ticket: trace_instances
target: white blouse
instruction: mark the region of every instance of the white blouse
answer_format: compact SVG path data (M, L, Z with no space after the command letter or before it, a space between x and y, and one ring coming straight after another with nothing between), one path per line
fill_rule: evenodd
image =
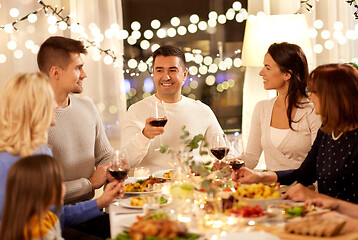
M271 126L270 127L270 134L271 140L274 146L277 147L278 147L280 143L281 143L288 133L289 131L289 129L281 129L275 128Z

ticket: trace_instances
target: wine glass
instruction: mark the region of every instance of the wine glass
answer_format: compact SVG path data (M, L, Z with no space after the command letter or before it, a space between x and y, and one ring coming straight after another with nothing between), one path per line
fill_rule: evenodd
M212 138L211 151L211 152L220 163L224 157L228 154L230 148L230 144L225 134L220 133L218 134L214 134Z
M154 120L151 121L150 124L155 127L164 127L166 124L168 120L167 117L167 113L164 102L162 101L159 101L155 102L155 115ZM163 146L162 139L162 135L160 135L160 146ZM161 150L160 149L159 147L158 149L154 149L157 151Z
M241 168L244 164L244 160L242 159L244 154L244 150L243 143L242 139L236 138L230 143L230 150L227 156L226 161L227 164L230 165L232 170L236 170Z
M118 150L116 150L111 160L110 166L109 166L108 170L112 177L120 181L125 179L126 178L129 171L129 167L127 162L126 160L125 153Z

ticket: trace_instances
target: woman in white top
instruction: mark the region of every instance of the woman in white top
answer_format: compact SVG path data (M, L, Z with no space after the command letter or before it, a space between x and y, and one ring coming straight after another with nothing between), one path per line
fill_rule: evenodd
M282 42L284 43L275 43L270 46L264 58L264 67L259 73L262 77L265 90L270 90L275 89L279 95L275 98L258 102L253 113L250 132L246 150L243 158L247 167L252 169L256 167L263 150L264 152L267 169L272 171L298 168L305 158L313 143L321 123L319 115L315 114L313 105L307 97L305 90L307 84L308 70L308 64L304 53L298 45Z

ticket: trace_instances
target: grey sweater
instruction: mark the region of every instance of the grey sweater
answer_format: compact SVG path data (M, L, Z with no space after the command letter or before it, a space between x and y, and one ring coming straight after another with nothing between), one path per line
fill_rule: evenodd
M52 149L54 158L60 162L63 168L66 188L65 204L74 203L86 200L93 198L94 194L91 184L88 180L94 171L95 166L109 162L111 156L113 151L106 136L99 113L94 104L89 98L84 98L76 97L71 95L69 107L57 110L55 114L56 125L49 128L49 136L48 143Z

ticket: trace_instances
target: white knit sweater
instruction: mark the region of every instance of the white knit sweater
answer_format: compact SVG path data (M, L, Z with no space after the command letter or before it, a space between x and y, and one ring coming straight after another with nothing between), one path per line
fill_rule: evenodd
M155 115L154 103L159 100L153 95L131 106L126 115L126 119L121 132L121 139L122 147L127 155L127 159L132 167L139 165L139 166L148 167L152 172L159 170L171 168L169 163L171 159L170 155L161 153L153 150L160 147L160 137L158 136L150 140L142 134L146 119ZM180 148L181 144L182 126L186 125L186 128L190 133L189 139L198 134L203 134L210 145L213 133L221 133L223 132L212 110L206 105L198 101L182 96L182 99L176 103L165 103L168 116L168 121L164 129L164 133L162 137L163 144L168 144L172 149L176 149ZM196 157L198 153L196 150Z
M54 158L61 162L63 169L66 188L65 203L73 203L90 199L95 195L91 185L88 179L92 176L95 166L108 162L112 153L112 149L105 133L99 113L92 101L88 98L82 98L70 95L70 103L68 107L56 111L55 115L56 125L49 128L49 137L48 142L52 149Z
M295 169L299 167L305 158L313 143L316 137L317 132L321 125L320 115L315 114L313 104L306 98L301 101L310 103L300 105L304 108L298 108L293 120L298 122L292 122L292 128L297 131L290 130L279 145L275 147L271 140L270 133L270 128L273 106L277 98L276 96L275 98L258 102L255 107L252 118L250 132L244 158L245 160L245 165L250 168L255 168L259 160L262 151L264 151L266 165L268 170L274 171L279 170Z

